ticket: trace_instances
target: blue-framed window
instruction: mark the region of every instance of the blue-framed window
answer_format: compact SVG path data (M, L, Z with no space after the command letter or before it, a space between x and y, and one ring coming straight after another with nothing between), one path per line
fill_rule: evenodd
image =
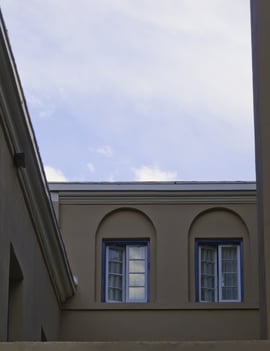
M225 240L196 240L195 244L196 276L196 300L199 302L239 302L243 301L243 279L242 240Z
M149 298L149 240L103 240L103 251L102 258L103 262L102 267L102 302L148 302Z

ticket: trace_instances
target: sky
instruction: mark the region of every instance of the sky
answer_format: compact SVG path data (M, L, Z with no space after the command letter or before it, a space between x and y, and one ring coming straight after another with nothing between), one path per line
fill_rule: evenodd
M255 180L254 141L249 0L75 0L0 0L1 7L47 177L49 181L239 181Z

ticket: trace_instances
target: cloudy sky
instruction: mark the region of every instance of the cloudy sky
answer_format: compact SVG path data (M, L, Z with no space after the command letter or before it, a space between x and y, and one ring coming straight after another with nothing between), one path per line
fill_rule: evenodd
M255 180L252 96L251 52L249 0L75 0L0 0L1 8L6 24L48 180L89 181L198 180Z

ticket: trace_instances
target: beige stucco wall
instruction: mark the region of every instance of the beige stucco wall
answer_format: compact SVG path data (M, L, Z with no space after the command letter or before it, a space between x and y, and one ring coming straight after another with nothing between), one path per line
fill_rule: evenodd
M62 332L61 339L67 341L167 341L222 340L235 340L258 339L259 333L259 325L258 314L256 310L241 310L197 309L193 307L190 309L140 309L138 306L136 309L110 310L102 309L94 311L64 311L62 317Z
M215 340L238 339L259 339L260 329L258 315L258 296L256 208L255 203L213 204L184 203L180 204L139 204L134 205L62 203L60 194L59 219L63 236L73 272L77 277L79 283L75 297L64 306L61 325L61 340ZM240 303L199 303L195 301L194 242L196 238L239 238L243 240L244 284L244 301ZM150 238L150 303L101 303L101 285L102 239L110 238Z
M41 340L41 328L43 328L46 335L49 340L55 340L58 334L59 314L60 312L56 298L40 248L33 223L18 179L17 168L14 166L13 157L7 145L6 138L3 132L2 125L0 123L0 234L0 274L1 278L0 297L0 340L5 341L7 338L7 333L8 323L10 326L10 335L11 339L20 340ZM8 313L9 297L9 269L10 251L11 243L23 274L23 278L17 285L10 300L13 300L12 304L16 305L14 314Z
M127 351L125 350L134 351L212 351L268 351L270 347L270 341L234 341L212 342L205 342L200 342L68 342L32 343L28 342L24 343L1 343L1 350L6 351L60 351L64 350L75 351Z

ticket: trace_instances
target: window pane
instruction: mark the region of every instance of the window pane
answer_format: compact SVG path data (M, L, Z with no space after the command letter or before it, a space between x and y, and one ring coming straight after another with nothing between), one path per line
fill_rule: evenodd
M145 259L145 246L130 246L128 247L129 251L129 259Z
M237 287L238 285L238 274L236 273L223 273L223 277L222 286L225 287Z
M109 287L114 288L122 289L122 276L109 274L108 285Z
M144 260L142 261L129 261L129 266L128 268L130 273L144 273L145 271L145 262Z
M123 264L121 263L109 262L109 272L111 273L115 273L122 274L123 270Z
M202 289L201 294L201 301L206 302L214 302L215 300L215 290L213 289Z
M122 262L123 258L123 248L119 247L120 248L116 247L110 247L109 250L109 260L112 261L118 261Z
M222 271L225 272L233 272L237 271L237 260L227 260L229 259L225 260L223 258L222 263Z
M232 259L236 259L237 255L237 247L235 246L227 246L229 247L223 246L222 249L222 259L226 260L226 259L230 260Z
M145 288L141 287L129 287L128 292L129 290L129 299L132 300L144 300L145 298Z
M140 287L144 287L145 285L145 275L143 274L129 274L129 286L131 286L136 287L134 286Z
M122 300L122 290L110 288L108 290L108 299L111 301L117 301L121 302Z
M238 288L236 287L231 287L229 288L222 288L222 296L223 300L238 300Z

